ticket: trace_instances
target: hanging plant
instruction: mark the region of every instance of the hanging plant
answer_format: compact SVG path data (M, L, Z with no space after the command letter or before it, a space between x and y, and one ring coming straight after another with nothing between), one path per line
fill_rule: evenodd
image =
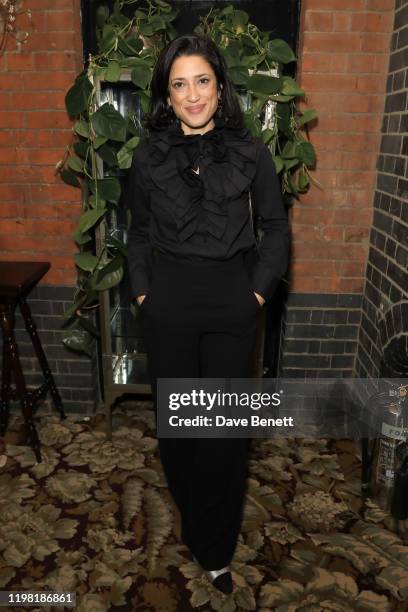
M64 182L82 189L82 210L74 236L79 251L75 256L78 278L73 304L65 313L65 328L63 341L69 348L91 354L92 340L99 334L90 314L98 305L99 292L112 288L121 281L126 260L126 245L109 231L109 212L118 206L121 194L121 184L117 174L131 166L133 151L139 144L139 126L132 114L124 118L110 102L98 105L97 80L117 83L126 70L139 96L142 110L148 113L150 100L149 87L153 69L161 49L177 35L173 22L178 12L162 0L150 1L142 8L137 6L132 17L127 17L123 11L125 5L139 4L137 0L116 1L112 13L105 5L97 9L97 38L99 53L89 58L88 67L77 76L65 99L67 112L73 121L73 137L64 157L56 166ZM248 14L229 5L222 9L211 9L195 28L195 33L206 35L216 42L224 54L232 80L241 94L248 94L251 103L244 111L245 125L270 148L281 181L283 197L289 206L292 197L307 190L311 178L308 170L315 165L315 151L307 137L307 126L316 116L315 110L299 111L296 102L306 96L292 77L282 75L282 66L297 61L294 53L284 40L270 40L269 35L249 22ZM105 170L103 176L99 173L97 159L103 160ZM94 239L97 226L100 239L95 253Z

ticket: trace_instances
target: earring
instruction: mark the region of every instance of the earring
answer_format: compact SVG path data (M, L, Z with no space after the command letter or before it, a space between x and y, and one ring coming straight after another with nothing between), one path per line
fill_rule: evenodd
M223 106L221 98L218 99L218 104L216 113L220 116L221 116L222 112Z

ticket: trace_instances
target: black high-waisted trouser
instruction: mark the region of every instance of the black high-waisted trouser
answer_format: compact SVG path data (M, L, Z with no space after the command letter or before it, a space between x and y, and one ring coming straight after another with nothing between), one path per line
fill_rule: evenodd
M226 261L191 261L181 258L175 258L159 253L154 260L151 287L141 307L153 396L156 408L157 378L238 377L250 377L256 334L257 311L261 308L251 286L241 253ZM219 569L230 563L233 556L240 528L245 491L249 440L241 438L158 438L160 457L169 488L181 514L182 538L204 569Z

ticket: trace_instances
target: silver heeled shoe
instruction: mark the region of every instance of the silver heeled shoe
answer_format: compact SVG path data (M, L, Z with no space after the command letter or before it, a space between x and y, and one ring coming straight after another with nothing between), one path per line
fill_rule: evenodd
M227 566L218 570L207 570L203 569L206 576L212 585L220 591L226 594L232 593L233 589L233 585L230 567ZM200 565L199 561L193 556L194 561L199 565Z

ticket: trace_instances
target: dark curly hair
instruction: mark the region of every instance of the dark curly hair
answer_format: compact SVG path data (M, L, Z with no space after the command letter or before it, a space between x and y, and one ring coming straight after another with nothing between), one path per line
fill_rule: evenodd
M221 95L221 110L217 111L225 123L235 128L240 128L244 126L243 114L233 82L229 76L226 62L219 48L210 38L200 35L181 35L169 42L161 51L153 71L151 83L151 97L149 111L143 119L144 127L151 131L166 129L178 120L172 108L167 106L169 76L172 65L175 59L181 56L200 55L210 64L214 71L219 89L222 84Z

